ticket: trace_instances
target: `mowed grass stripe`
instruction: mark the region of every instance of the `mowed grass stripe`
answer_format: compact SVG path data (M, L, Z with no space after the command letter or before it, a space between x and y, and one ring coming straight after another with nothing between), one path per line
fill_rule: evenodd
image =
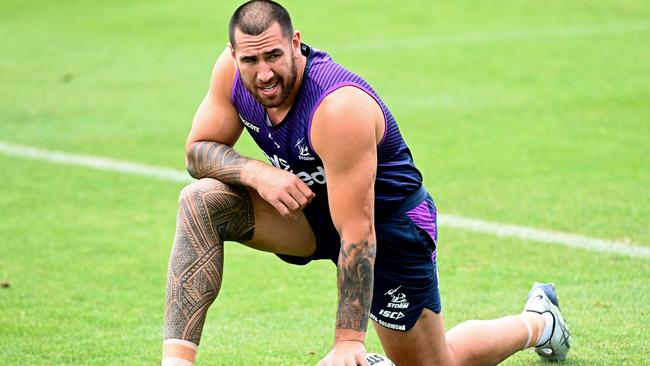
M622 34L644 32L650 31L650 20L645 21L591 25L573 25L526 29L498 31L479 31L456 34L443 34L394 39L386 39L368 40L335 45L331 45L328 49L344 52L353 52L375 50L386 50L420 48L436 45L457 45L478 44L509 41L573 38L613 34Z
M598 252L619 254L631 257L650 259L650 249L625 243L573 234L538 229L522 226L498 223L455 215L440 215L440 222L445 226L474 232L485 233L502 237L516 238L526 241L531 241L565 246ZM173 169L129 162L94 156L73 154L43 149L0 141L0 152L9 155L18 156L24 158L41 160L63 164L81 166L96 169L149 177L157 179L178 182L188 182L192 180L187 174Z

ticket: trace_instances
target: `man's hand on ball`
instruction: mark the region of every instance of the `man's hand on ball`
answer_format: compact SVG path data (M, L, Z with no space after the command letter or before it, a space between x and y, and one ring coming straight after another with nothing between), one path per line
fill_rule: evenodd
M316 365L319 366L370 366L365 358L366 352L364 344L362 342L354 341L337 341L331 351Z

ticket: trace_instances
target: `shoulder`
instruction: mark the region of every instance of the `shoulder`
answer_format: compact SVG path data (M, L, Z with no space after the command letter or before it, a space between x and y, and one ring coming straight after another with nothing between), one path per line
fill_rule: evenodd
M221 97L226 97L230 99L236 73L236 69L234 60L231 55L230 49L227 46L218 57L213 68L210 83L210 92L215 95Z
M359 116L367 118L380 116L376 113L382 111L375 98L360 86L351 84L339 87L324 97L322 101L315 112L315 116L322 117L346 117Z
M334 145L365 141L374 142L376 146L383 134L384 122L384 116L381 108L375 98L358 86L347 85L335 90L326 96L317 108L313 116L310 134L312 145L317 153L326 148Z

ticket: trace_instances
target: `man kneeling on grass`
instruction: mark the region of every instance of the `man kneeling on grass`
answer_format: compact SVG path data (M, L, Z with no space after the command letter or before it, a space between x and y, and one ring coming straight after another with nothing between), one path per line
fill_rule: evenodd
M333 61L327 53L302 43L300 33L293 30L288 12L274 1L254 0L241 5L231 17L229 31L230 43L215 63L209 91L199 106L187 143L187 169L198 180L184 188L180 196L176 234L169 264L162 365L193 365L207 311L221 288L224 240L236 241L258 250L274 253L288 263L303 265L313 260L328 259L335 263L338 271L338 304L334 345L317 365L366 365L364 344L368 321L372 321L387 356L400 366L435 365L495 365L519 350L534 346L541 357L561 361L568 355L570 336L552 284L534 284L522 313L493 320L467 321L444 333L436 264L437 225L435 203L424 187L422 177L388 107L366 81ZM232 149L245 127L273 166L242 156Z

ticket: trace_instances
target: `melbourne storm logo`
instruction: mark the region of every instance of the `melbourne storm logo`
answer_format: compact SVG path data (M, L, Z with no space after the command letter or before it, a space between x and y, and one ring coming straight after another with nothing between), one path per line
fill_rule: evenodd
M299 154L298 157L301 161L302 160L312 161L316 159L309 153L309 151L308 147L304 141L304 138L300 138L297 142L294 147L298 150Z
M405 315L401 310L407 309L410 305L404 293L398 291L400 290L401 286L386 292L385 295L390 296L391 299L385 307L389 309L383 309L379 311L379 314L386 318L398 320L404 317Z
M404 293L398 292L401 286L397 287L397 288L389 290L384 294L392 297L391 301L387 305L388 308L394 308L403 309L408 308L409 304Z

